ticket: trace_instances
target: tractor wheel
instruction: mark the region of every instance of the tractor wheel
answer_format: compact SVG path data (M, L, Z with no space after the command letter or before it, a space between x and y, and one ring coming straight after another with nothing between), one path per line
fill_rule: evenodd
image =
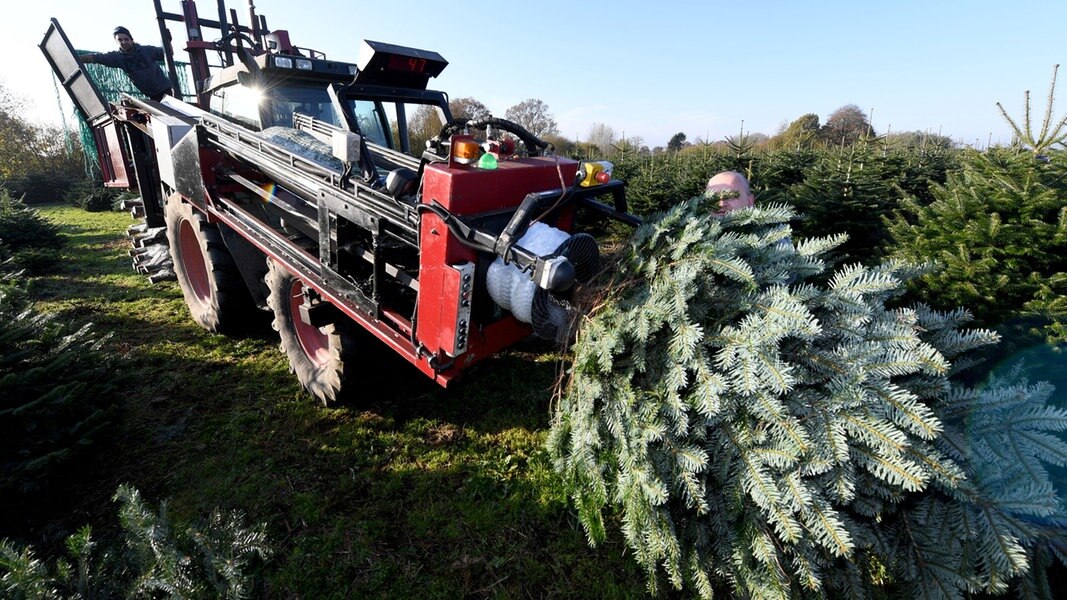
M222 333L236 333L245 328L256 311L253 301L216 226L208 222L205 216L175 194L168 199L165 210L167 234L174 270L193 320L206 330Z
M356 334L344 323L331 323L319 328L303 321L298 308L304 303L304 283L272 260L269 267L265 280L269 289L268 303L274 315L273 326L280 336L281 348L288 357L291 369L305 389L324 403L329 403L345 396L350 396L356 380L354 373L358 359L356 355L359 346Z

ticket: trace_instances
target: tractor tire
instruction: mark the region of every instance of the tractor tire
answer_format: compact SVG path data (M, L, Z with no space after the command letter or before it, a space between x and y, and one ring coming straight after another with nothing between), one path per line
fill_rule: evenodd
M268 261L268 270L265 280L269 290L268 303L274 315L273 328L279 333L281 350L288 356L291 372L295 373L304 388L326 405L343 398L351 398L356 384L355 370L358 363L359 338L347 323L333 323L318 327L305 323L300 316L299 307L304 301L304 282L273 261Z
M175 274L193 320L206 330L219 333L239 333L247 328L256 311L252 298L216 226L208 222L205 216L176 194L168 199L165 209L167 236Z

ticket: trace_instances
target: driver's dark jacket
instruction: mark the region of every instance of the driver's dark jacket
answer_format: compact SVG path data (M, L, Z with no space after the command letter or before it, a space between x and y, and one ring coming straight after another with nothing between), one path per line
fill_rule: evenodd
M135 86L146 96L153 97L161 94L171 89L171 84L157 63L164 59L164 51L160 47L135 44L129 52L113 51L96 55L95 62L109 67L120 68L125 71Z

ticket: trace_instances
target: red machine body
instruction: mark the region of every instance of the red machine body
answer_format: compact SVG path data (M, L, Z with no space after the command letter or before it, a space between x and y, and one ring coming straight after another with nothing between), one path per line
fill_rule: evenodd
M477 265L480 255L455 235L437 214L425 213L420 228L420 289L418 311L417 338L433 353L460 359L466 366L518 341L531 333L530 326L506 314L502 318L486 323L463 323L463 301L475 301L463 287L462 274L454 266L468 264ZM536 157L499 161L497 168L490 170L455 162L429 165L424 174L422 202L427 204L436 202L453 215L474 220L512 212L529 193L559 189L562 182L574 181L578 165L577 161L555 157ZM458 354L455 341L465 325L471 328L466 352ZM570 225L571 210L557 216L554 225L563 229Z

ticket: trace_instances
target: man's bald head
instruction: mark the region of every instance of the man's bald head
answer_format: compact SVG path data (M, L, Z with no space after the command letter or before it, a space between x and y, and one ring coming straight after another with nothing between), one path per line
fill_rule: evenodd
M755 198L751 191L748 180L741 174L735 171L727 171L716 174L707 182L706 192L711 193L715 192L732 191L738 192L738 196L724 199L719 214L742 208L753 207Z

